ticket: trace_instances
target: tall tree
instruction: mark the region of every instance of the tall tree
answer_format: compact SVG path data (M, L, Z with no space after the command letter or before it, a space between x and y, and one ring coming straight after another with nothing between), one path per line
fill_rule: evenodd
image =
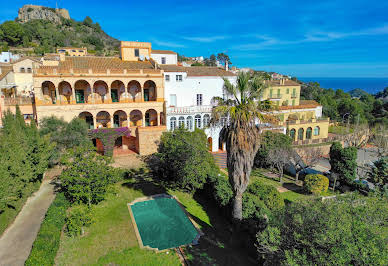
M5 41L9 44L12 45L17 45L21 43L24 33L23 27L18 23L13 21L7 21L0 25L0 38Z
M350 147L342 148L342 145L338 142L334 142L330 148L330 158L331 172L342 181L346 183L350 183L354 180L356 176L357 162L356 163L357 155L357 149L354 147ZM336 179L333 187L335 188Z
M262 79L255 76L251 77L249 73L240 73L234 86L228 79L224 78L224 88L227 98L214 97L213 100L216 104L212 112L212 125L218 125L227 118L227 122L223 129L221 136L226 143L227 155L227 164L229 177L229 181L233 187L234 195L233 209L232 214L234 219L241 222L242 216L242 194L247 188L255 156L260 146L260 130L256 124L260 121L266 121L270 119L269 115L264 115L262 111L269 111L271 107L270 101L259 101L259 96L266 87Z
M224 53L218 53L217 58L217 59L221 64L226 65L227 62L230 66L232 63L228 55Z

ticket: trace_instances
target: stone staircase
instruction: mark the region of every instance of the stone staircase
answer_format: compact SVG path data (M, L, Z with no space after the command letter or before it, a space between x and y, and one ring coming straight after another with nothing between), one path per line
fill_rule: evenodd
M216 152L211 154L213 155L213 156L217 165L222 169L226 169L227 167L227 153L225 152Z

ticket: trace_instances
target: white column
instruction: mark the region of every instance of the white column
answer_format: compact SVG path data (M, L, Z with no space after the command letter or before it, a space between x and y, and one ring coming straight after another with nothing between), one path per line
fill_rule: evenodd
M94 129L98 128L97 127L96 115L93 116L93 121Z
M160 124L160 112L159 115L156 111L157 121L157 126L161 125Z

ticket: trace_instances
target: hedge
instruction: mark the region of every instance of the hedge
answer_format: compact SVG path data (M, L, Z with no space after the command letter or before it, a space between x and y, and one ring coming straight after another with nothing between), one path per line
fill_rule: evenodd
M54 200L47 212L36 239L34 243L29 257L25 263L25 265L54 265L54 261L59 247L61 232L65 222L66 215L66 211L69 206L69 203L66 199L63 193L59 193Z

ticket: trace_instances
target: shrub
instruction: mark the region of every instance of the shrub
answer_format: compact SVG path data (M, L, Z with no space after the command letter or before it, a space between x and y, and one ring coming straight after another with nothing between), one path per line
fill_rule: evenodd
M74 236L83 235L84 233L84 227L85 227L89 226L92 222L92 217L90 209L85 205L74 205L69 211L66 218L66 231L69 236Z
M305 177L304 186L304 188L307 192L315 194L319 194L328 190L329 183L329 179L326 177L322 175L318 174L310 174Z
M258 181L254 182L248 186L246 193L248 193L252 194L256 196L262 201L263 201L266 207L267 208L272 211L281 209L285 206L284 201L280 194L275 187L268 185L266 185Z
M59 247L61 232L65 222L66 211L69 205L63 193L59 193L54 200L47 212L44 220L42 223L40 230L34 243L30 255L24 265L54 265L54 261Z
M233 196L233 193L232 188L229 182L224 176L220 174L221 175L216 175L211 178L210 182L211 194L214 198L217 203L218 206L223 207L227 206L230 202Z

